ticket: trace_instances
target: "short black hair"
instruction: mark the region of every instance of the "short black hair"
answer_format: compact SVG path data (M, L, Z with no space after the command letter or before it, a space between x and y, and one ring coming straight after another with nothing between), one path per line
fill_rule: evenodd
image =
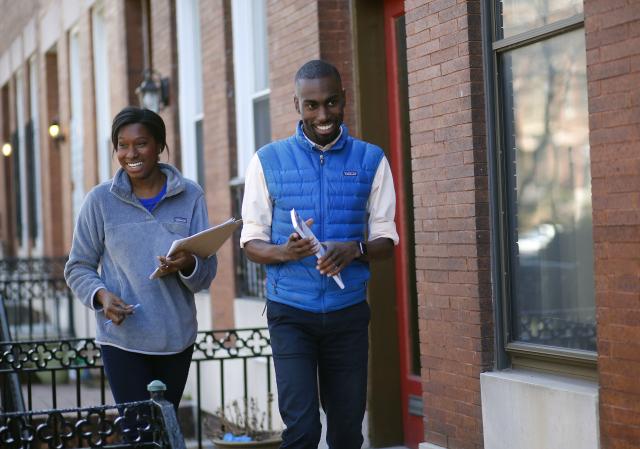
M335 66L323 60L311 60L302 65L295 75L295 83L302 79L317 79L331 77L335 78L341 85L341 77Z
M153 137L156 142L160 147L161 152L167 147L166 142L166 128L163 119L156 113L148 109L143 109L131 106L128 106L121 110L114 118L112 125L111 135L114 151L117 147L118 135L121 128L131 124L139 123L145 126Z

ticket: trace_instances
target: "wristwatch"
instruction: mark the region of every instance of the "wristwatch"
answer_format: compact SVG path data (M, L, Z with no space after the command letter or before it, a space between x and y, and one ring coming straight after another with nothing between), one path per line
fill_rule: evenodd
M363 257L367 256L367 246L366 242L362 241L358 241L358 245L361 256L359 257Z

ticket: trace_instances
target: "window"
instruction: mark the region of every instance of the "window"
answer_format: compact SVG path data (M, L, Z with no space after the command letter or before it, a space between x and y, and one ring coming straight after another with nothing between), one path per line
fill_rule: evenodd
M269 106L269 74L266 17L266 0L242 0L233 2L232 13L236 118L237 136L237 145L238 177L242 178L253 153L262 146L270 141L271 137Z
M110 97L109 74L106 27L104 13L104 5L100 3L92 10L92 37L94 64L95 99L96 105L96 136L97 140L96 145L99 181L102 182L107 181L111 176L111 138L110 133L111 129L111 116L109 102Z
M69 78L71 111L70 130L71 137L70 141L71 155L72 204L73 218L73 223L77 222L77 220L84 196L84 163L83 152L84 148L83 137L83 114L82 107L83 103L82 92L81 62L80 49L80 39L78 30L75 28L69 32Z
M232 182L232 195L234 199L234 215L240 215L244 186L243 178L249 162L255 151L271 140L271 130L269 106L269 78L266 0L237 0L232 3L232 19L233 37L237 151L237 176ZM264 267L248 260L239 248L239 236L236 236L235 248L236 268L236 296L241 297L255 297L264 298Z
M180 119L182 162L182 171L185 176L196 181L204 188L205 184L204 163L204 148L202 124L203 118L203 90L200 18L199 12L200 4L199 0L176 1L177 15L180 94Z
M493 268L500 275L495 280L499 306L497 316L498 337L506 351L499 359L499 367L505 367L508 363L528 365L527 359L538 359L541 365L566 361L587 367L595 363L596 344L590 163L588 123L585 43L581 0L485 0L484 12L495 6L493 25L485 24L485 30L492 35L485 45L486 85L489 103L495 113L489 120L489 149L491 161L490 185L494 193L493 242L499 242Z
M27 132L27 148L29 159L29 206L30 236L33 242L33 255L42 255L43 247L43 235L42 200L40 148L38 136L40 127L39 120L39 106L38 71L37 56L32 56L29 61L29 96L31 120L27 125L26 134Z

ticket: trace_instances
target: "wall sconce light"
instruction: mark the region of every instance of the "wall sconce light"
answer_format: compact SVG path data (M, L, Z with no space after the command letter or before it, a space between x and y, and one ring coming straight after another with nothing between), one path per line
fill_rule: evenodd
M11 155L12 151L12 147L10 143L6 142L2 145L2 153L5 157L9 157Z
M57 119L54 119L50 124L48 130L50 137L54 139L57 143L61 142L65 140L64 134L62 134L61 128Z
M157 113L169 104L169 77L163 77L156 71L152 69L146 69L143 74L144 78L140 85L136 90L136 94L138 95L140 107L148 109Z

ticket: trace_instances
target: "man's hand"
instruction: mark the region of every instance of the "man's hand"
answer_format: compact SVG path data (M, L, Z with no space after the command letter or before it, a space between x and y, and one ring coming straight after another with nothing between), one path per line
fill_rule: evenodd
M120 325L128 316L134 314L134 305L130 305L126 303L119 297L105 289L101 289L95 294L94 301L103 307L104 315L116 325Z
M316 268L324 275L332 276L336 275L360 255L359 248L357 242L351 241L349 242L327 242L323 243L326 249L325 255L319 259Z
M301 238L297 232L295 232L290 235L288 241L283 246L284 260L287 261L298 260L315 254L320 249L315 245L313 243L311 238ZM311 227L313 223L313 219L306 219L307 226Z
M294 231L285 243L281 244L274 244L264 241L256 239L246 242L244 246L244 251L250 261L262 264L276 264L296 260L313 255L319 248L311 243L310 238L303 239ZM309 218L306 222L308 226L312 226L314 220Z
M195 267L196 263L194 256L189 252L181 250L168 257L158 256L159 264L160 262L159 273L160 277L180 271L183 275L187 277L191 275Z

